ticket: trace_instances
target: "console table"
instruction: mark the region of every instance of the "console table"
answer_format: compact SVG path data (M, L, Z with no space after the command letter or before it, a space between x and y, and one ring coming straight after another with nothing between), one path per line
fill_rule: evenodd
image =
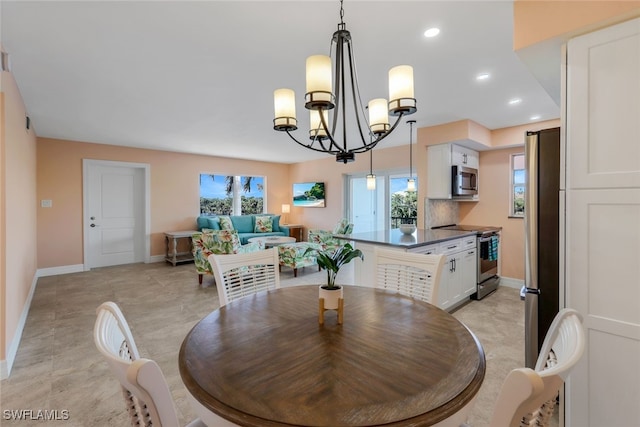
M184 231L175 231L165 232L165 240L166 252L165 261L172 263L174 267L177 263L190 262L194 260L191 250L192 246L192 235L199 232L195 230L188 230ZM178 252L178 241L181 239L189 239L189 252Z

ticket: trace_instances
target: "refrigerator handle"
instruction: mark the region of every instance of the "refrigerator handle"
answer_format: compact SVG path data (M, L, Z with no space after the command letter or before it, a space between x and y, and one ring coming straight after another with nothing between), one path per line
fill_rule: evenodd
M525 230L525 288L538 289L538 282L537 271L538 261L537 256L538 252L537 247L538 237L537 198L538 190L537 186L538 178L538 137L536 133L527 135L525 145L525 164L526 172L525 195L525 216L524 220Z
M538 133L531 132L526 134L525 147L525 171L526 175L525 190L525 216L524 220L525 232L525 337L525 366L534 369L538 355L538 305L539 301L538 272L537 246L538 242L538 220L537 216L538 206L538 148Z

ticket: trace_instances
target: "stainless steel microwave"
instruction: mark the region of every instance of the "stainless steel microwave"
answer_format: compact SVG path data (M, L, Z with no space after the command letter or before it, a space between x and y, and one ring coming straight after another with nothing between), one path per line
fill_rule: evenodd
M478 173L477 169L454 165L452 167L452 195L455 197L460 197L477 195L478 191Z

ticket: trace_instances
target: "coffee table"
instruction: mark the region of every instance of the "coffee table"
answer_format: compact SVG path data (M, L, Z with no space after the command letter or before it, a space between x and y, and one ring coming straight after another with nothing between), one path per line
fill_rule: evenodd
M267 236L265 237L257 237L249 238L248 241L253 243L254 242L262 242L265 248L273 247L276 246L287 243L293 243L297 241L294 237L276 236Z

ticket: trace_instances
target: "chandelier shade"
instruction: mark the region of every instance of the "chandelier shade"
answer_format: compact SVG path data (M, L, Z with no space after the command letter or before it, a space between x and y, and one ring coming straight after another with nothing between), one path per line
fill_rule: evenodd
M308 149L336 156L337 161L345 163L355 160L355 153L363 153L372 149L381 141L395 130L403 116L415 113L417 101L414 96L413 75L413 68L407 64L394 67L389 71L389 100L379 98L371 100L367 105L368 113L367 117L360 95L351 35L342 19L345 14L340 0L340 22L337 30L333 34L330 48L331 56L321 55L312 55L306 59L306 81L305 108L310 110L309 141L299 141L290 133L298 129L295 108L295 92L290 89L279 89L274 92L275 115L273 120L274 130L286 132L294 142ZM355 118L354 131L348 131L347 117ZM347 99L351 100L349 106L353 108L354 114L347 114ZM389 121L389 115L397 117L392 126ZM354 144L348 144L348 136L356 140Z

